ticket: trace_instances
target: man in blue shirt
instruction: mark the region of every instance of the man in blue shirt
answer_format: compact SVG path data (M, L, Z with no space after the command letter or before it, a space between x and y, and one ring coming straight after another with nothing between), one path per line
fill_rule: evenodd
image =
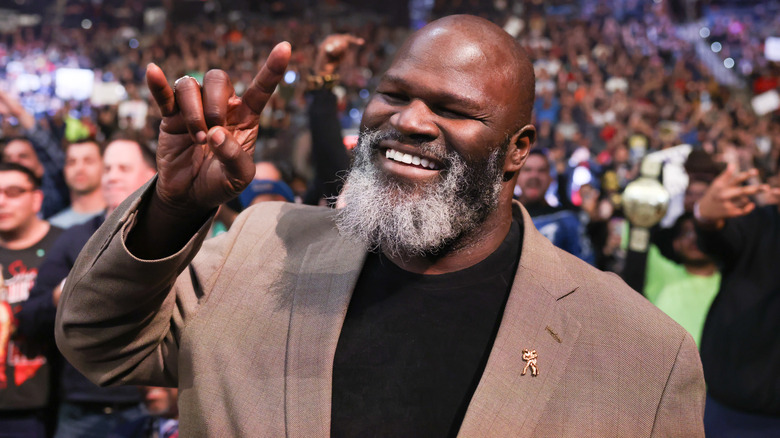
M517 184L521 191L518 199L525 206L532 218L536 228L556 246L592 264L594 263L594 257L590 241L585 234L584 226L578 217L576 212L561 206L552 206L545 197L549 187L553 180L549 161L546 155L539 149L531 150L524 166L519 172Z

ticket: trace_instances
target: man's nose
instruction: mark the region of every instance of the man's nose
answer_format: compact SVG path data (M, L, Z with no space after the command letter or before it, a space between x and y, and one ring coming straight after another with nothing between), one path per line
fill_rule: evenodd
M397 112L391 116L390 121L391 125L399 131L400 133L410 137L424 137L429 140L437 138L440 133L439 129L434 120L436 116L424 102L415 99L411 101Z
M111 181L117 179L118 174L117 170L113 168L108 168L110 169L105 169L104 172L103 178L107 181Z

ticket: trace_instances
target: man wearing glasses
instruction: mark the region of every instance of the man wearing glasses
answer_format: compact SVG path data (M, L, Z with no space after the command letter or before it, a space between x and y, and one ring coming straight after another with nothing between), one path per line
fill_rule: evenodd
M5 286L0 294L0 429L8 436L45 436L44 423L42 412L49 400L49 364L44 354L44 345L33 343L14 335L15 323L13 316L26 301L37 276L37 269L48 249L62 230L37 217L43 203L43 194L40 188L40 180L30 169L15 163L0 163L0 261Z

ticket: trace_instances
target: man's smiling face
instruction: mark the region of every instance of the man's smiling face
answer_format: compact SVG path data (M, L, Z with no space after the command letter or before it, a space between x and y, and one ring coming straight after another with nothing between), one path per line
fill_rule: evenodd
M438 28L416 37L404 46L396 59L383 77L364 113L363 129L389 133L388 138L382 140L376 152L376 163L388 177L415 185L429 183L439 178L441 173L447 170L446 155L455 153L468 163L484 163L495 150L505 145L508 136L518 129L517 104L507 90L513 87L511 76L493 46L464 38L460 31L449 28Z
M415 35L402 47L393 63L382 79L364 114L360 141L355 150L355 161L347 181L344 197L347 207L339 213L339 228L343 233L361 238L371 247L392 255L423 255L438 254L451 248L464 235L473 231L492 213L507 190L511 199L511 184L507 184L503 175L518 170L517 160L507 159L507 150L520 126L522 99L518 99L519 80L509 67L507 48L480 34L473 28L464 29L449 23L444 26L432 26Z

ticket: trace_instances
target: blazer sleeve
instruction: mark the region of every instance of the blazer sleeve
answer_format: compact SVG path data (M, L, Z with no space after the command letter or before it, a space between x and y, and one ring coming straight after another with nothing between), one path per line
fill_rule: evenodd
M180 336L190 318L196 313L199 301L208 291L209 278L222 266L228 247L237 234L228 233L202 251L204 261L197 270L189 266L207 235L211 219L206 223L178 253L163 259L149 261L135 258L125 247L125 238L135 221L139 206L154 188L154 178L122 204L90 239L79 256L66 282L57 311L55 334L57 344L65 357L81 372L98 385L139 384L158 386L176 386L178 377L178 349ZM240 230L244 220L237 220L233 227Z
M666 383L656 414L651 436L656 437L684 436L689 437L704 437L704 430L703 421L705 401L705 385L700 357L694 341L690 334L686 333L679 348L676 359Z

